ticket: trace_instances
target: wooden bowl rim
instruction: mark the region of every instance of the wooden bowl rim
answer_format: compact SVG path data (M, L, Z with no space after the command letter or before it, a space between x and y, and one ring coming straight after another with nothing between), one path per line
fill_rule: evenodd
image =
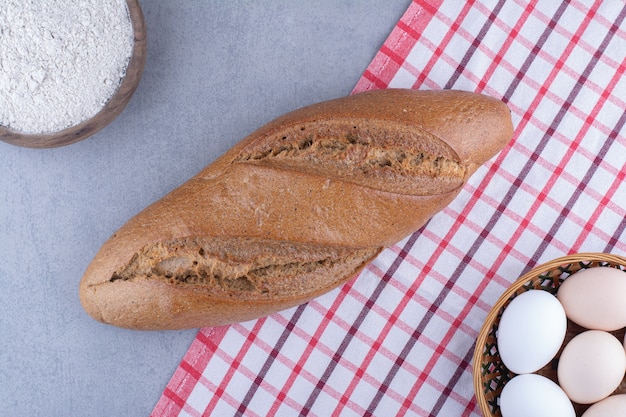
M37 134L25 134L0 125L0 141L18 146L32 148L50 148L68 145L79 141L91 136L112 122L125 108L138 86L142 76L147 54L147 31L139 0L126 0L134 37L133 47L131 57L126 68L126 74L115 92L99 112L89 119L75 125L56 132Z
M472 362L473 382L475 395L480 409L485 417L495 417L485 397L481 368L484 348L491 329L503 308L510 300L524 285L545 272L561 266L575 263L594 262L605 262L614 265L626 266L626 257L609 253L593 252L583 252L556 258L548 262L536 266L521 276L512 283L498 299L486 317L477 337L474 350Z

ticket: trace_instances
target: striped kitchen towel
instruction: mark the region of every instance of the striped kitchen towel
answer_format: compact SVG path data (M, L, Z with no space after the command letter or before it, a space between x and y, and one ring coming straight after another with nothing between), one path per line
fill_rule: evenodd
M516 131L512 143L475 173L456 200L418 231L382 253L355 280L307 304L258 320L225 327L201 329L154 409L153 416L309 415L314 416L480 416L473 392L471 362L475 339L491 306L512 281L536 264L574 252L609 252L626 255L626 127L626 24L626 3L621 1L417 0L412 3L356 85L354 92L392 87L420 89L459 89L483 93L504 100L511 110Z

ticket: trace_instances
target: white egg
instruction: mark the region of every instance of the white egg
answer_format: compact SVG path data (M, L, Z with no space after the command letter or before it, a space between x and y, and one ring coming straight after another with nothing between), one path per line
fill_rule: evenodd
M517 374L531 373L537 371L552 360L560 348L564 340L567 327L567 320L564 309L556 297L544 290L529 290L515 297L505 309L500 320L497 335L497 346L501 360L508 369Z
M500 410L503 417L575 417L575 411L572 403L560 387L555 383L549 379L537 374L524 374L513 377L504 387L500 396Z
M614 336L607 332L596 330L589 330L575 336L565 347L560 356L557 371L559 384L572 401L582 404L590 404L601 400L611 394L619 385L623 379L626 371L626 353L621 342Z
M608 397L594 404L583 413L582 417L611 417L626 416L626 394L620 394Z
M626 273L616 268L604 267L593 267L576 272L563 281L556 296L561 302L569 319L587 329L611 331L626 327L626 303L624 303L624 295L626 291Z

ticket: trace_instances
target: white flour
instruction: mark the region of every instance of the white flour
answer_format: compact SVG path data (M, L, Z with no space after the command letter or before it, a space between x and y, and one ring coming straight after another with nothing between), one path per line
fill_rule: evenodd
M125 0L0 0L0 125L25 133L51 133L80 123L95 115L106 103L117 89L126 70L133 48L133 30Z

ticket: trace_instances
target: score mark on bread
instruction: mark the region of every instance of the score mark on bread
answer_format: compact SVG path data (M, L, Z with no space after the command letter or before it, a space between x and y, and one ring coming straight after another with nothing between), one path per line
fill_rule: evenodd
M457 155L442 141L429 132L415 127L390 124L371 125L367 120L353 120L347 121L335 120L297 125L263 141L259 141L246 148L235 162L267 165L341 179L361 185L402 194L427 195L454 190L463 184L467 169L458 159Z
M133 256L130 262L122 269L113 273L108 282L122 281L163 280L171 284L203 285L217 296L235 297L239 299L289 297L299 293L304 288L311 290L325 288L329 283L323 278L330 276L342 277L356 272L363 263L378 253L379 248L350 249L258 239L236 238L217 238L209 239L198 237L149 244Z

